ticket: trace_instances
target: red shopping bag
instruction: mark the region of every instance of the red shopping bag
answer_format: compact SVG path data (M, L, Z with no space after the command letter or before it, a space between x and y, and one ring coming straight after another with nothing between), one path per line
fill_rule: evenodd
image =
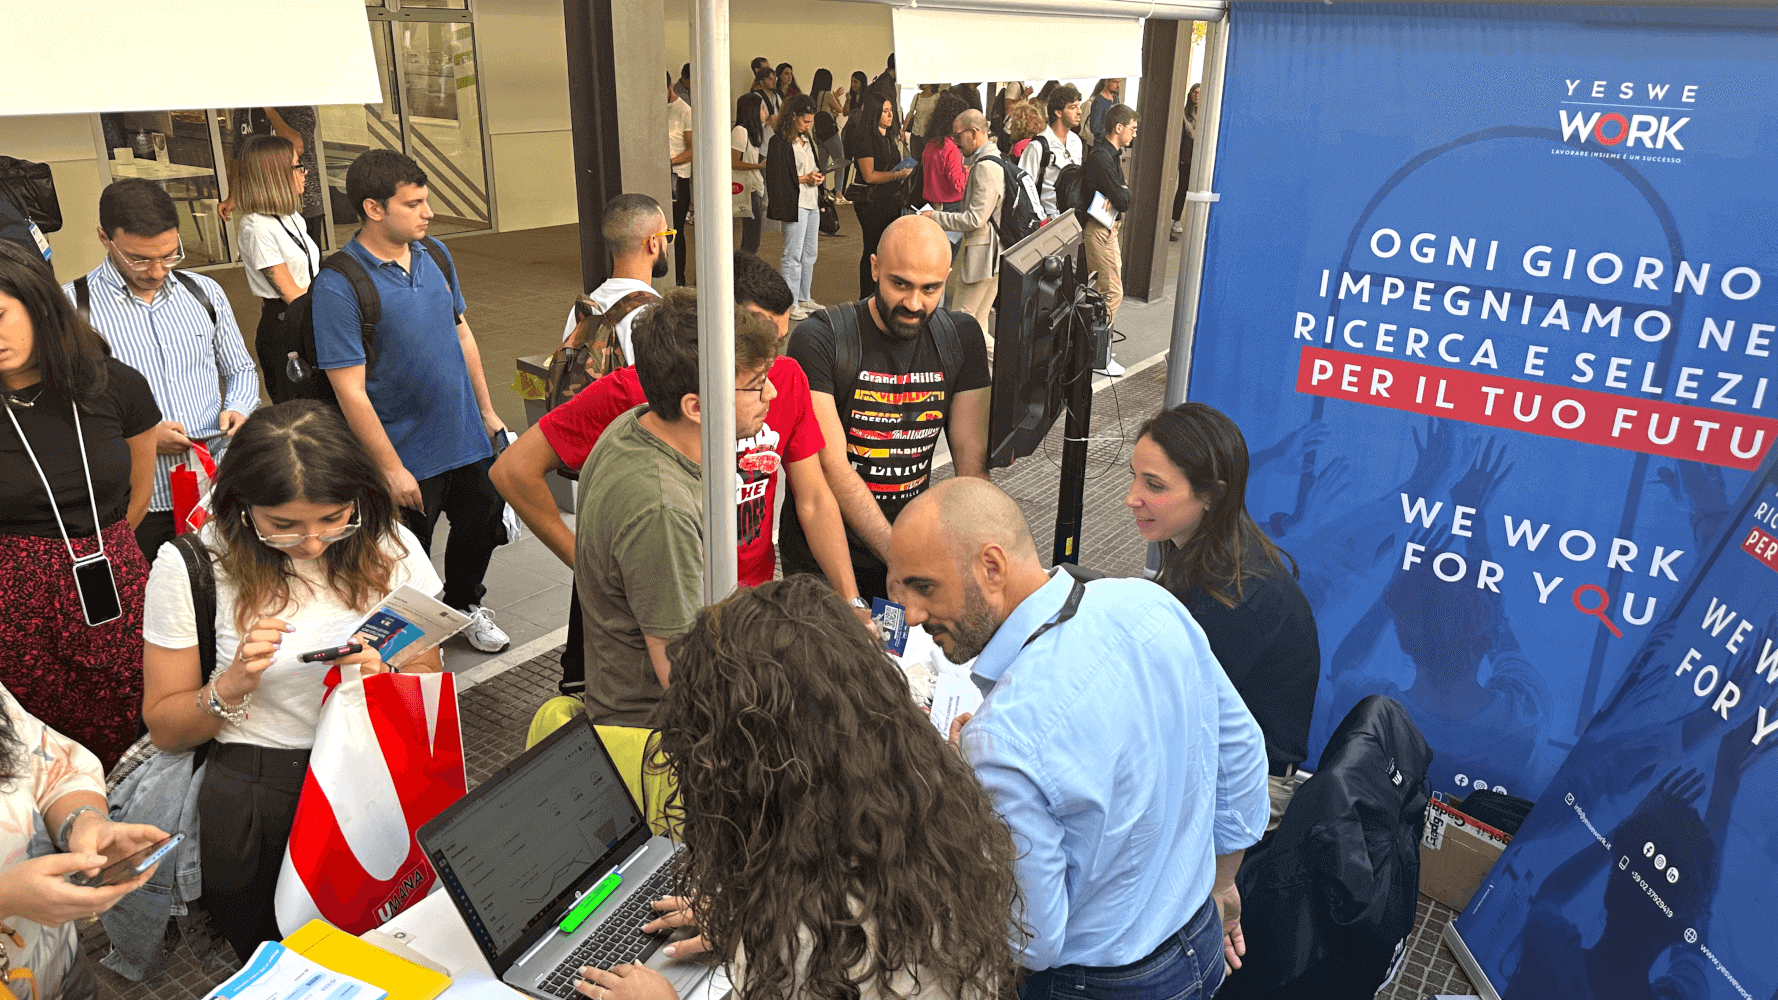
M216 464L207 446L200 443L193 443L188 451L197 459L197 468L191 468L189 462L182 462L176 465L170 473L169 480L177 535L200 529L210 515L205 505L215 477Z
M464 795L467 787L454 676L448 673L359 675L356 667L335 668L324 704L304 785L274 898L279 927L286 936L317 917L356 935L379 926L428 894L438 879L414 836L417 829Z

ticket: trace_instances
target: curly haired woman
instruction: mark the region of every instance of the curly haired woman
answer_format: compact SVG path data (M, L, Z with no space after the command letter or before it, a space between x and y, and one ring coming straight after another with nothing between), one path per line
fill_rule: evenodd
M1017 971L1009 932L1020 934L1013 840L967 766L914 704L902 675L841 599L818 578L801 574L738 593L700 612L693 628L670 647L674 680L658 710L658 745L678 790L668 809L688 848L682 895L655 904L668 912L645 931L698 924L702 936L673 946L677 956L708 947L728 965L738 1000L991 1000L1010 986ZM579 992L596 1000L675 1000L667 980L646 967L582 970Z

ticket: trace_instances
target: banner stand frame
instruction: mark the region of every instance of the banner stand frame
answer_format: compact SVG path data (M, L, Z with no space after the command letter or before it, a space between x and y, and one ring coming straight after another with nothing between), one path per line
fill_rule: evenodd
M1493 987L1475 959L1457 929L1454 919L1444 927L1443 938L1471 985L1484 1000L1501 1000L1499 994Z

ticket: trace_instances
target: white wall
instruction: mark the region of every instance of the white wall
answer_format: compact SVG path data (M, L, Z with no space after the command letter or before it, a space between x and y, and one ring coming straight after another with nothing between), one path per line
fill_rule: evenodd
M478 62L485 89L485 106L492 145L492 167L500 230L507 231L575 223L577 213L562 0L477 0Z
M98 265L105 253L96 236L98 224L97 204L101 183L90 115L55 115L45 116L0 117L0 154L50 164L64 221L61 231L48 235L57 276L68 281Z
M770 57L774 66L787 61L795 67L797 82L808 93L816 70L825 67L832 72L837 90L844 90L853 71L862 69L871 80L881 73L893 45L890 6L828 0L731 0L731 93L735 99L751 88L750 61L756 56ZM667 66L676 77L681 66L690 60L688 0L665 0L665 35ZM724 113L723 122L733 119L733 102Z

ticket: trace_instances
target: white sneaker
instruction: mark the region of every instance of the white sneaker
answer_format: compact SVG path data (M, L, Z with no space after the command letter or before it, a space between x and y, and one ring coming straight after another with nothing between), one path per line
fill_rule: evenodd
M1171 226L1171 234L1176 236L1183 233L1183 229L1182 224L1178 222L1174 222Z
M811 299L799 302L798 306L802 308L806 315L812 315L823 310L825 308L822 304Z
M793 322L800 322L805 319L810 315L810 311L805 308L800 304L792 306L788 313L789 320Z
M483 652L496 653L506 650L510 644L509 636L494 623L495 612L491 609L478 605L472 605L469 609L471 620L463 633L473 648Z
M1114 378L1123 376L1127 370L1115 360L1115 355L1110 355L1106 365L1102 368L1096 369L1096 373L1106 375Z

